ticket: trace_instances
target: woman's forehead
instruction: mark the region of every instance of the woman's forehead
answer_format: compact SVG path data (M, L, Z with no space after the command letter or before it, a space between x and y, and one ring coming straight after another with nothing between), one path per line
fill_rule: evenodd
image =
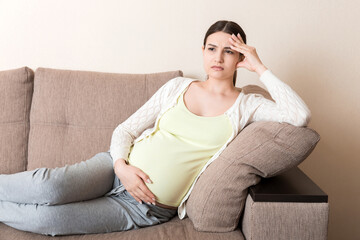
M221 47L226 48L224 47L230 48L230 44L229 39L231 36L230 34L223 32L217 32L208 36L206 43L207 45L211 45L217 47Z

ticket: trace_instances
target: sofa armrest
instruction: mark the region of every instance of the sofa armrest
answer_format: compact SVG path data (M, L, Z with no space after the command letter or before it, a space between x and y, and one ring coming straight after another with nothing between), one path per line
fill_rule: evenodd
M328 195L321 190L308 176L297 167L295 167L279 175L269 178L262 178L258 185L249 187L249 193L252 198L255 202L328 202Z
M269 178L262 178L259 184L250 187L241 221L240 222L243 233L246 239L327 239L328 225L328 215L329 211L328 196L304 173L296 166L288 171L276 176Z

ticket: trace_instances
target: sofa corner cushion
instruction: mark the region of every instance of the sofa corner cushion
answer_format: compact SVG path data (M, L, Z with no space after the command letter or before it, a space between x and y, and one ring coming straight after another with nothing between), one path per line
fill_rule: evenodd
M34 74L33 70L25 66L20 68L0 71L0 109L1 107L0 119L0 174L8 174L26 170L27 153L28 147L29 121L30 107L32 98L34 79Z
M198 231L222 232L232 231L237 228L241 214L243 210L249 187L258 183L262 177L272 177L293 167L299 164L312 152L320 138L319 134L315 131L306 127L297 127L287 123L269 122L262 121L252 123L244 128L225 149L214 162L211 163L198 179L191 194L186 204L187 214Z

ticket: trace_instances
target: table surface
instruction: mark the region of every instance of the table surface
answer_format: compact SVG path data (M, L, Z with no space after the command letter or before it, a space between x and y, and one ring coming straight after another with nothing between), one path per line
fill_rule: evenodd
M249 192L254 202L328 202L328 195L321 190L319 186L318 186L303 172L297 166L287 171L276 176L269 178L262 178L260 182L256 185L249 188Z

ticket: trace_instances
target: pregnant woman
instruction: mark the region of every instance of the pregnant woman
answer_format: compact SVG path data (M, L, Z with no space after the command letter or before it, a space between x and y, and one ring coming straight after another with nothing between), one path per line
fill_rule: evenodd
M49 235L60 235L110 232L141 228L166 222L177 214L181 220L186 217L186 202L200 174L213 162L244 127L253 121L267 121L286 122L296 126L306 126L310 120L310 111L300 97L287 85L276 77L260 60L255 48L246 44L246 35L239 25L231 21L216 21L206 32L202 48L204 68L207 75L206 81L183 77L176 77L167 82L140 108L114 130L109 151L99 153L87 160L76 164L59 168L39 168L35 170L0 176L0 221L16 229ZM246 94L235 88L237 68L244 68L257 74L268 90L275 103L257 94Z

